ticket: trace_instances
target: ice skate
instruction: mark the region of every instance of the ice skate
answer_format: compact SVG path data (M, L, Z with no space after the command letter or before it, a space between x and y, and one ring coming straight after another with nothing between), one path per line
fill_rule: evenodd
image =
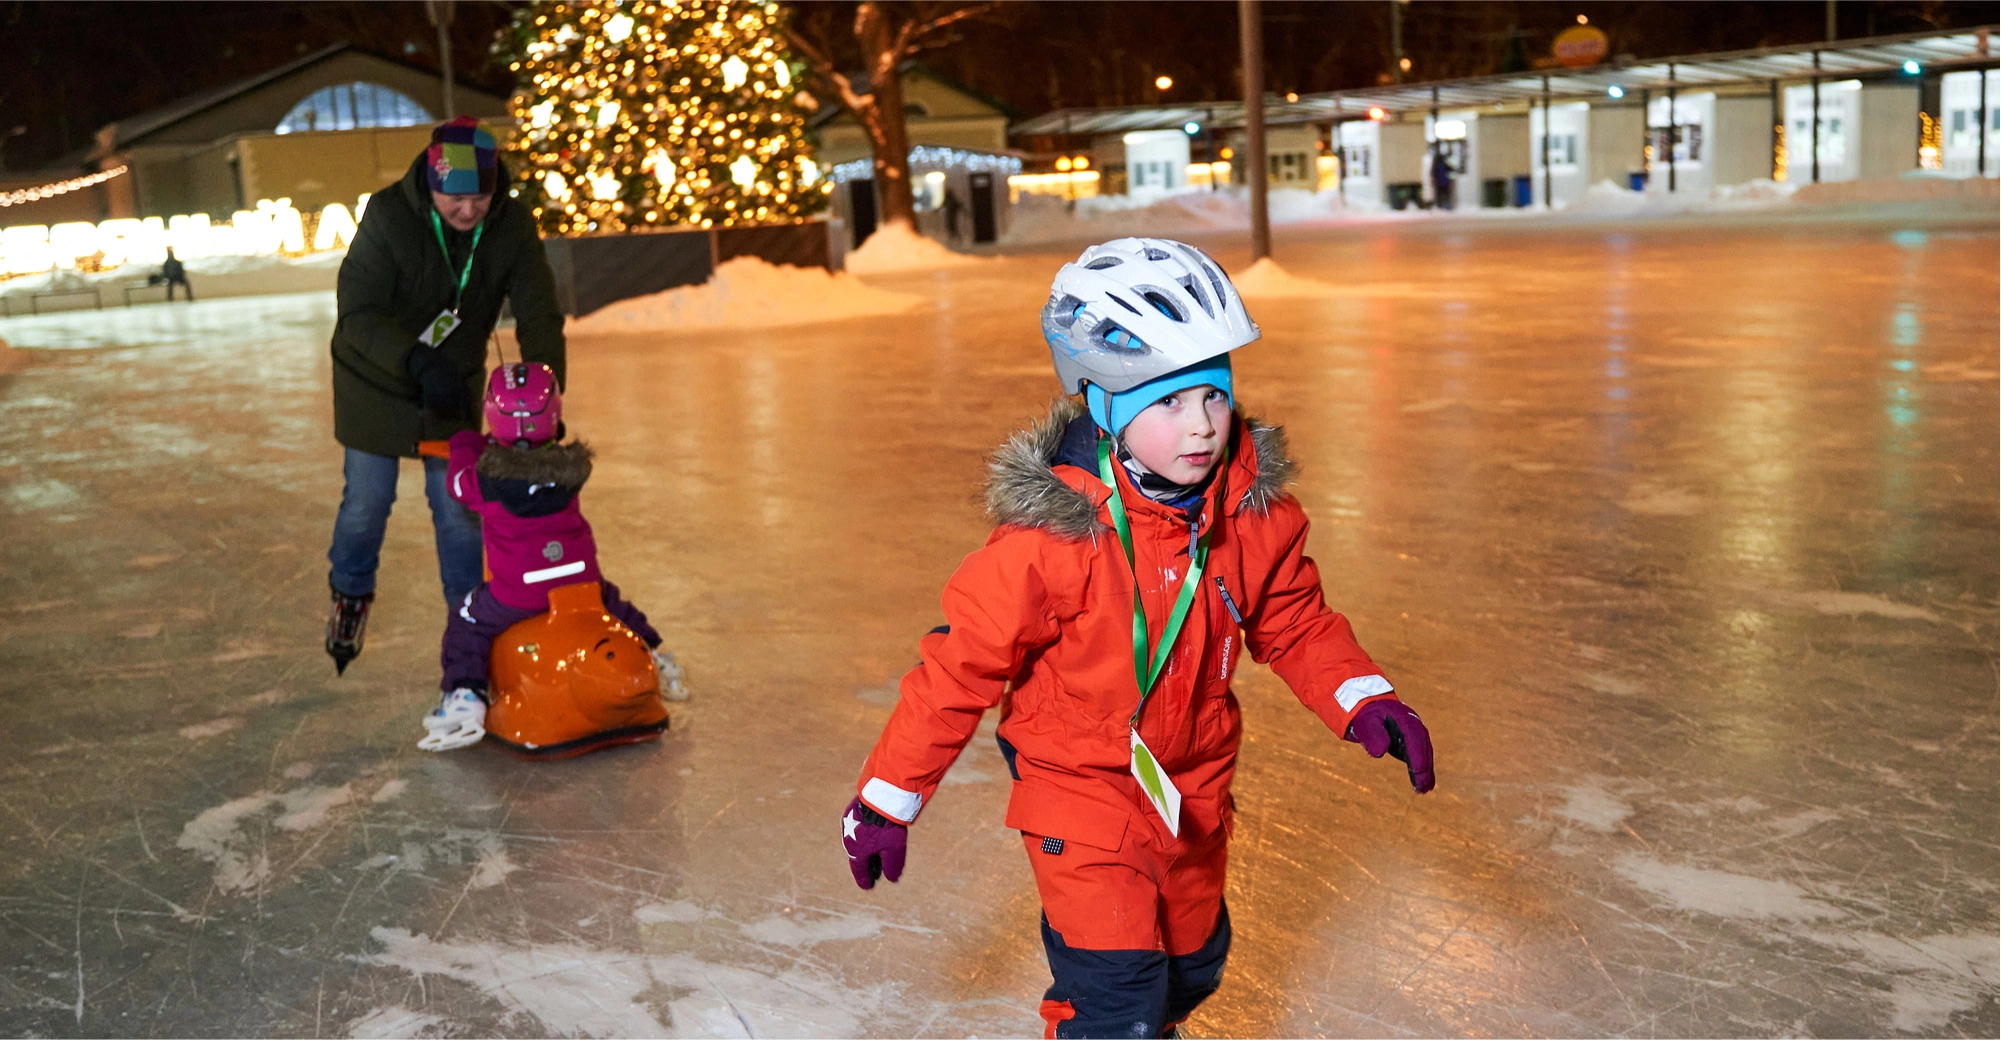
M473 690L461 687L443 695L438 707L432 710L422 721L427 733L418 743L419 749L437 752L452 750L476 744L487 735L484 726L487 710L486 700Z
M689 698L689 691L685 683L685 671L679 664L672 652L655 647L650 652L660 684L660 693L663 699L672 702L683 702Z
M374 593L357 596L346 595L335 589L331 591L332 602L326 630L325 649L336 665L337 675L344 674L345 667L362 652L365 630Z

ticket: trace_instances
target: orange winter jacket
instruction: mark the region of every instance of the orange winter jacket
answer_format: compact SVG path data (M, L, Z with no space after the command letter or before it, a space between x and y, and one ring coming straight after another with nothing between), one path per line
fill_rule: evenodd
M981 721L1012 690L998 733L1016 779L1006 817L1008 828L1118 851L1130 828L1150 826L1169 838L1130 771L1128 721L1139 698L1132 639L1133 578L1107 508L1110 493L1095 470L1096 428L1078 405L1064 398L1044 423L1010 440L992 460L987 505L999 523L983 548L968 555L944 589L946 625L921 640L922 662L902 679L900 701L864 767L859 794L876 812L906 823L914 820ZM1348 621L1325 605L1318 568L1303 552L1309 522L1285 488L1291 468L1281 430L1239 417L1234 423L1230 461L1213 482L1193 522L1209 535L1208 565L1180 636L1139 722L1139 733L1183 794L1181 842L1190 842L1230 825L1229 789L1242 729L1230 679L1243 652L1272 667L1335 733L1343 734L1362 703L1391 693L1391 686L1355 639ZM1192 521L1182 511L1145 498L1114 465L1129 515L1151 646L1158 641L1189 562Z

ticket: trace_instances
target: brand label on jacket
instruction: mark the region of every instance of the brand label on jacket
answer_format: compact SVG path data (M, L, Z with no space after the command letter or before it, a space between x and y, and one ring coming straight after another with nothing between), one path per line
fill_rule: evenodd
M1178 821L1182 798L1179 791L1139 736L1135 727L1129 730L1132 750L1131 768L1143 791L1172 834L1178 838Z

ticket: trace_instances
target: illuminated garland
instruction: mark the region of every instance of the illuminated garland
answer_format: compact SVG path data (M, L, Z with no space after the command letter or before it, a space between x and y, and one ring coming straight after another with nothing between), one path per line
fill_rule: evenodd
M68 180L41 185L0 194L0 208L51 198L98 184L126 173L129 166L121 165L112 169Z
M603 5L542 0L516 14L513 37L499 48L520 85L510 104L519 128L509 149L521 181L513 192L530 206L544 232L570 234L688 225L705 227L791 221L824 209L830 188L811 158L799 96L801 77L782 44L784 14L777 4L734 0L633 0Z

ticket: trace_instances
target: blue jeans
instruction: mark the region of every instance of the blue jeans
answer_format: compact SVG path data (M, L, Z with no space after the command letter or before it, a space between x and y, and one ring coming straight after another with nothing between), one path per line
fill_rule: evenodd
M388 518L396 498L400 459L345 448L344 488L328 556L331 567L329 581L333 589L346 595L363 596L375 591L379 557ZM423 460L426 494L430 505L443 592L448 605L455 606L484 579L483 546L477 517L450 497L446 484L447 460L425 456Z

